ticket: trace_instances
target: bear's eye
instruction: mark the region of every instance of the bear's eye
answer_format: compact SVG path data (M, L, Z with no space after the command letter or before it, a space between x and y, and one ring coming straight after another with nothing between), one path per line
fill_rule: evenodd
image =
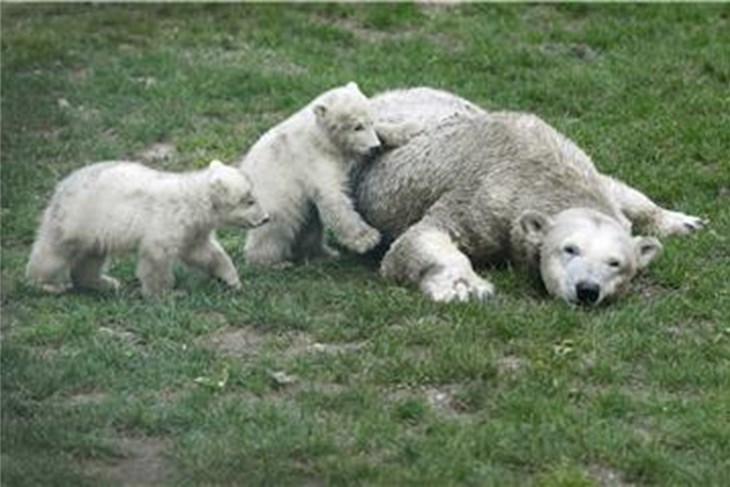
M361 131L365 130L365 126L363 124L359 123L359 124L354 125L353 130L356 131Z
M617 269L621 267L621 263L620 260L616 259L609 259L607 262L608 266L612 268Z
M247 207L252 206L254 203L254 199L249 197L244 197L243 199L242 197L240 204Z
M572 244L567 244L562 248L564 254L571 256L576 256L580 254L579 250L577 246Z

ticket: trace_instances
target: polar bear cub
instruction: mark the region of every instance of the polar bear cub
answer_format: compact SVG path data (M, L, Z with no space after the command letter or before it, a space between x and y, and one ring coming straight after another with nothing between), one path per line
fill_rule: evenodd
M353 251L363 253L375 246L380 240L379 232L366 223L354 209L348 193L350 162L361 160L384 145L399 145L405 141L395 125L378 129L374 124L369 102L355 82L324 92L304 108L263 135L238 164L251 177L259 195L261 204L271 216L270 224L248 232L245 253L248 263L264 266L286 263L293 259L335 254L323 242L323 225L332 229L337 240Z
M269 219L253 195L251 181L239 170L215 160L205 169L187 173L171 173L158 171L133 162L112 161L93 164L73 172L58 185L43 215L27 268L27 277L48 292L61 292L67 289L69 276L74 287L92 289L118 289L118 280L103 274L108 255L138 250L137 275L142 284L142 292L146 296L159 294L173 284L172 263L179 258L189 265L200 269L236 288L242 286L230 258L215 238L214 229L225 226L259 226Z

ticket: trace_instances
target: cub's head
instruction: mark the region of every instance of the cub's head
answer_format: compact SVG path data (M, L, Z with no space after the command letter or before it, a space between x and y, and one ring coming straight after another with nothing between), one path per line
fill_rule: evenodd
M313 109L318 125L323 128L333 142L341 151L349 156L366 156L380 148L381 143L374 129L374 123L370 108L370 102L360 90L356 83L352 82L346 85L329 91L314 102Z
M267 222L269 218L265 211L260 206L253 192L252 184L249 178L240 170L222 163L215 159L209 165L207 171L208 182L211 193L211 199L216 219L220 221L222 225L253 227L261 225Z
M551 218L535 210L527 210L519 218L517 222L528 244L539 250L539 264L542 281L550 294L571 303L594 305L614 298L625 292L630 281L639 270L647 266L661 251L661 243L653 237L632 237L627 229L610 217L591 209L577 208L564 211Z

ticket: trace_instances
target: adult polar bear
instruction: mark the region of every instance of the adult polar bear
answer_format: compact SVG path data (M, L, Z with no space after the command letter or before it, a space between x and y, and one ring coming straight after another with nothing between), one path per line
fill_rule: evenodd
M396 238L380 265L383 276L402 283L416 283L429 298L439 301L483 299L493 294L493 285L475 273L471 263L511 260L538 271L548 292L569 302L596 304L621 294L637 271L648 264L662 249L655 237L631 237L632 222L660 236L687 233L704 225L701 219L661 208L640 192L598 172L588 156L569 140L534 115L507 112L489 113L452 94L427 88L391 91L371 98L377 123L409 123L424 129L405 145L380 156L357 176L355 195L359 212L376 228Z

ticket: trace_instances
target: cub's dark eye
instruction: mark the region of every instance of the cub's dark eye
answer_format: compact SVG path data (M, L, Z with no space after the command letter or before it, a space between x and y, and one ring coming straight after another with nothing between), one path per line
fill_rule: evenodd
M247 207L251 206L255 203L254 199L248 197L244 197L241 201L240 204L243 206Z
M609 259L607 263L609 267L616 269L620 268L621 266L621 262L617 259Z
M563 253L570 256L576 256L580 254L579 250L577 246L572 244L568 244L563 247Z
M356 124L353 128L354 131L361 131L365 130L365 126L362 124Z

